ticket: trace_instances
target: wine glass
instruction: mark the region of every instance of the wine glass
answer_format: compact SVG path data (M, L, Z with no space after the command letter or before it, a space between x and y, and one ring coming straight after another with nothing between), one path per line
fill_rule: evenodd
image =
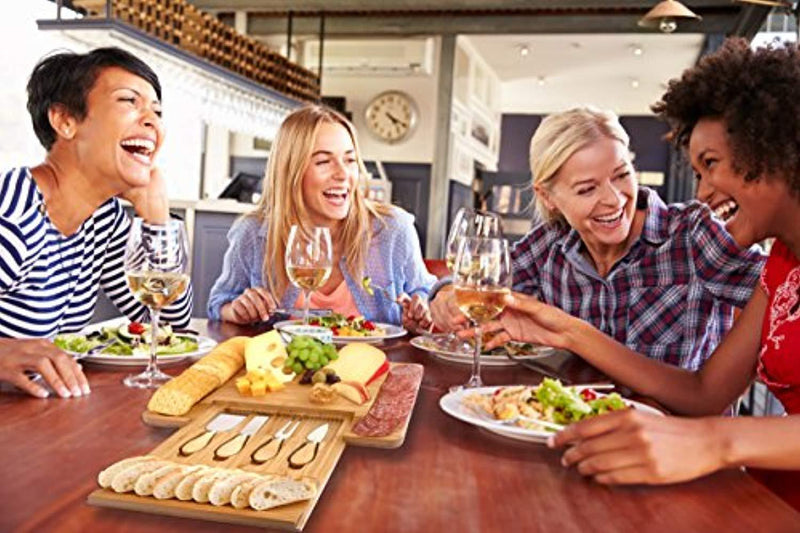
M491 212L462 207L456 213L447 238L445 249L445 262L449 271L454 275L454 267L461 240L466 237L503 238L499 215ZM447 335L439 338L439 347L452 352L459 352L468 350L468 345L458 339L454 332L450 331Z
M329 278L332 270L332 249L330 232L327 227L311 227L308 232L301 225L291 225L285 256L286 269L288 277L291 283L303 291L304 301L303 323L308 325L310 297L312 292L325 284Z
M500 219L497 214L487 211L483 211L462 207L457 211L447 237L445 253L446 267L453 273L453 267L461 238L468 237L503 238Z
M481 326L492 320L502 312L505 306L505 296L510 292L512 273L508 242L506 239L478 237L466 237L461 239L454 266L454 286L456 303L461 311L475 326L474 347L472 373L466 384L450 388L455 390L482 386L480 370L482 343L482 333Z
M150 355L147 367L141 374L127 376L123 381L126 386L141 388L155 388L169 380L171 376L160 371L157 366L156 352L158 345L159 319L161 309L170 304L183 294L189 284L188 267L188 245L186 233L183 223L177 220L170 220L163 224L149 224L136 217L132 222L126 245L124 265L128 286L137 300L148 307L151 319L150 336Z

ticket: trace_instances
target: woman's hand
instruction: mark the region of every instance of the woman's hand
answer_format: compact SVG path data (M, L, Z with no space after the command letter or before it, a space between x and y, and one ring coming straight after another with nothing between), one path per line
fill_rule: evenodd
M713 427L713 419L665 417L630 409L596 417L571 425L549 439L548 446L555 448L570 446L562 455L562 464L567 467L574 466L581 475L593 477L596 482L607 484L660 484L680 482L696 478L724 467L724 448Z
M419 333L429 332L433 323L430 310L425 300L418 293L411 297L404 293L399 296L397 300L402 307L402 323L404 328L410 332Z
M541 302L531 296L513 292L505 297L506 308L497 320L490 322L481 328L484 333L498 333L485 345L487 350L500 346L512 340L516 341L536 343L559 348L569 348L570 340L568 336L580 320L557 308ZM474 336L474 330L470 329L459 333L459 337L466 338Z
M136 187L125 191L120 197L127 200L132 204L137 215L150 224L165 224L169 218L169 206L167 197L166 186L159 168L153 167L151 171L150 180L146 186Z
M277 306L277 302L269 292L264 287L252 287L247 289L238 297L234 300L224 305L221 309L221 316L224 321L245 325L268 320L270 315Z
M38 372L52 389L63 398L78 397L90 393L89 384L79 364L68 355L59 349L51 342L45 339L0 339L0 381L6 381L34 396L45 398L50 394L43 386L32 381L24 371Z
M456 303L454 289L453 285L449 285L440 289L431 303L430 309L434 325L440 330L446 332L458 331L465 328L467 324L467 320L464 314L461 312Z

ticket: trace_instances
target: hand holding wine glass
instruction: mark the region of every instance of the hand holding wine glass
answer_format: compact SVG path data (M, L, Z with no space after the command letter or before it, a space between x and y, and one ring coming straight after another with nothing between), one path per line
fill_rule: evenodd
M135 298L148 307L151 316L150 341L150 357L148 365L144 372L126 377L123 382L128 386L142 388L155 388L172 378L158 369L156 353L158 345L159 317L161 309L178 299L185 291L189 283L188 270L188 244L183 222L176 220L169 220L164 224L155 225L146 223L140 218L135 218L132 222L126 246L125 259L125 270L128 284Z
M482 335L481 326L487 323L500 314L505 306L505 296L509 294L512 280L511 265L508 243L506 239L475 237L462 238L454 265L454 289L456 302L460 310L475 326L475 331L472 373L467 383L454 389L477 387L483 386L480 374L480 359L482 348Z
M287 276L292 283L303 291L304 308L303 323L308 325L310 299L311 293L325 284L331 275L332 267L332 248L330 232L327 227L310 227L307 232L301 225L293 225L290 230L285 256Z

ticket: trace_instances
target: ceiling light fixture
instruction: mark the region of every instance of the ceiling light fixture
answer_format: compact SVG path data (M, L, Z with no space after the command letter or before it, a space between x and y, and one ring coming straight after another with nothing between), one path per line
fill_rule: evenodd
M642 56L643 54L643 48L639 45L632 45L631 51L634 56Z
M537 79L537 84L540 86L544 86L546 82L546 80L544 76L538 76Z
M754 4L775 7L790 9L792 8L792 2L785 0L733 0L736 2L750 4Z
M640 83L638 79L634 78L632 80L631 78L630 84L633 89L638 89L640 85Z
M677 19L689 19L702 20L702 18L693 12L681 3L676 0L663 0L650 10L643 18L638 21L638 25L642 27L657 27L662 33L673 33L677 28Z
M524 45L520 45L519 50L520 55L523 57L529 56L528 55L530 51L528 46L523 44Z

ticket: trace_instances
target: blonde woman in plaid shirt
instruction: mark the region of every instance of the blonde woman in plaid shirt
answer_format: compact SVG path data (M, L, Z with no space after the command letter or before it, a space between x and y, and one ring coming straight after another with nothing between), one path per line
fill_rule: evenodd
M545 117L531 140L530 159L538 211L544 220L513 246L514 290L532 296L578 318L604 336L650 358L690 369L699 369L732 324L732 307L744 307L757 280L764 257L758 248L740 248L704 203L666 205L653 191L637 185L626 133L613 113L590 108L579 108ZM430 306L436 323L441 329L458 329L466 324L446 287L438 293Z

